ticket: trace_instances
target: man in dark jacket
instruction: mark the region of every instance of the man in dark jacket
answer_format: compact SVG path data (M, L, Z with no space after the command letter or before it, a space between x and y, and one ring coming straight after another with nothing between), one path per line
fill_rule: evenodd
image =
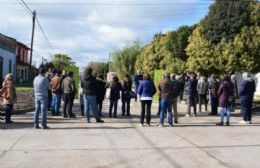
M172 100L173 104L174 118L174 123L177 124L178 122L178 112L177 107L178 97L180 93L180 85L178 81L176 80L176 76L173 74L171 74L171 80L173 84L173 90L172 88L173 96L173 102Z
M161 108L160 118L160 122L159 126L163 127L164 123L164 111L168 111L168 122L171 127L173 125L172 118L172 109L173 91L173 83L170 79L170 73L169 75L168 73L164 75L164 79L159 85L159 90L161 94Z
M106 90L106 82L105 84L103 75L99 75L97 78L97 98L98 112L101 117L102 115L102 111L103 101L105 96Z
M84 75L82 79L81 80L81 86L83 90L84 102L84 114L86 122L90 123L90 118L89 114L90 108L91 107L94 116L96 120L96 122L104 122L98 113L97 100L97 82L96 78L92 75L92 68L86 68L84 72Z
M239 123L242 124L251 124L251 119L252 113L253 101L254 93L256 90L256 88L255 83L253 78L252 80L249 74L245 72L244 74L243 72L243 80L240 86L239 93L241 102L241 106L243 114L243 120Z
M191 108L193 105L194 112L194 116L198 115L197 114L196 111L196 107L197 89L196 76L192 75L188 78L188 80L185 87L186 87L187 93L187 112L188 112L186 116L190 116L191 114Z

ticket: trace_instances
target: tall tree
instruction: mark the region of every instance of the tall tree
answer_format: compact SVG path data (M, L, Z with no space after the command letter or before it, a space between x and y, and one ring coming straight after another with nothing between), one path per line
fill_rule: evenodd
M260 40L259 35L260 28L259 27L259 3L254 0L235 0L231 2L217 0L212 6L207 17L198 24L189 39L189 44L185 51L189 57L188 60L188 67L190 71L208 74L214 73L219 74L223 74L236 71L258 71L260 62L259 53ZM235 24L230 24L230 23L238 22ZM243 5L245 6L238 6L238 4ZM219 24L214 26L214 23Z
M116 71L120 78L121 76L121 78L126 74L133 75L135 72L135 67L134 67L137 57L140 53L142 49L142 47L140 43L138 42L134 42L129 45L121 49L113 51L112 56L112 67L114 71Z
M93 74L97 76L101 75L105 76L108 72L109 71L108 68L108 63L102 62L91 62L88 64L88 68L89 67L93 69Z
M63 70L65 67L70 66L75 66L75 62L73 61L71 57L65 54L55 54L52 59L52 63L56 69Z

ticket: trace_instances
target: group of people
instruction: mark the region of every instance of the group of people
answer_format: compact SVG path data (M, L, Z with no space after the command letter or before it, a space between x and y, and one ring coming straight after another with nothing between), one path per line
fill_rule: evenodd
M117 112L118 102L121 98L122 106L122 116L127 117L131 117L131 99L137 100L138 96L141 103L140 124L142 127L146 123L149 127L151 124L151 110L153 98L157 92L159 99L158 117L159 115L159 126L163 127L167 115L169 126L173 126L173 123L178 124L178 110L177 106L178 102L183 100L183 94L186 93L187 115L188 117L197 115L197 104L199 104L199 112L202 112L202 105L205 104L205 111L207 112L208 99L210 101L211 111L209 114L214 116L218 114L218 107L220 107L220 121L217 125L224 125L224 118L226 115L226 125L230 125L230 120L231 112L234 111L237 96L240 96L241 104L241 109L243 116L242 124L251 124L253 100L255 89L255 83L248 73L243 73L243 80L238 90L236 80L234 75L225 75L222 80L218 80L214 74L208 79L202 76L199 77L194 74L178 76L168 73L164 74L163 78L156 87L152 78L148 73L143 74L139 70L134 78L135 88L132 87L132 81L128 73L120 83L118 76L114 75L111 81L105 81L102 75L95 77L92 73L92 68L86 68L84 74L81 78L81 113L87 123L90 123L90 109L97 123L103 123L102 116L102 108L105 96L110 100L109 109L109 117L117 118L118 114ZM64 102L62 114L64 118L76 118L72 110L77 91L75 83L73 79L73 71L62 75L61 71L53 71L52 74L46 75L47 69L41 68L38 76L33 80L35 100L34 128L39 129L39 116L41 113L42 129L48 129L47 122L47 118L48 104L50 104L51 115L60 115L61 100L63 99ZM12 123L11 116L13 109L13 105L16 101L16 92L12 74L8 74L5 78L0 91L0 95L3 99L3 104L6 105L5 112L6 123ZM193 114L190 112L193 106Z

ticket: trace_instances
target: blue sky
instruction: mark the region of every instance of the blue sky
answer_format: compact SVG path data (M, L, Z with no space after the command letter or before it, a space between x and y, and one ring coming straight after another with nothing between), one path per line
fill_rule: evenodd
M180 26L185 25L191 25L199 22L208 12L208 8L213 1L211 0L118 0L79 0L75 1L71 0L25 0L31 9L37 11L38 18L42 26L51 45L46 41L39 28L39 25L36 24L35 40L35 48L36 52L33 58L33 62L37 64L42 61L42 56L49 60L54 53L65 53L71 56L76 62L78 66L83 67L87 65L89 61L107 61L110 52L126 45L131 41L138 40L145 44L149 43L152 39L154 34L160 32L165 32L170 30L174 30ZM14 38L26 44L30 45L31 29L31 17L22 6L18 3L21 0L0 0L0 32Z

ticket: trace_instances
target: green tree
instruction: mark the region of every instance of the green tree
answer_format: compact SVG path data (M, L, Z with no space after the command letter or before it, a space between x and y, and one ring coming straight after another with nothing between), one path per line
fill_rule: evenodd
M245 26L249 26L253 23L250 22L250 4L252 3L256 4L256 0L216 0L214 4L211 6L208 14L202 22L205 30L205 37L209 40L214 43L218 43L224 38L228 39L233 39L236 35L236 34L240 33L242 27Z
M112 56L112 65L113 71L117 72L118 76L121 78L126 74L133 75L135 72L135 67L134 67L137 57L140 53L142 49L142 47L140 43L138 42L134 42L129 45L121 49L113 51Z
M223 6L223 2L217 0L210 9L209 15L206 18L206 20L213 20L218 18L220 24L225 23L223 28L222 34L218 26L214 28L207 21L203 20L198 24L189 39L189 44L186 49L187 56L189 56L187 66L188 64L188 70L192 72L199 72L205 74L223 74L236 71L258 71L260 62L259 55L259 48L260 44L259 31L260 31L259 24L259 4L252 0L247 2L249 3L243 7L238 7L237 4L242 4L245 2L241 0L233 1L237 3L228 3L235 6L228 7L231 13L244 13L249 20L244 21L242 18L234 17L232 19L236 19L238 25L228 25L226 30L225 25L230 18L225 15L221 12L217 13L216 7ZM223 7L224 11L228 9ZM215 12L215 16L211 14ZM232 10L238 10L233 12ZM249 12L249 18L247 17Z
M187 67L186 65L187 57L185 50L188 44L188 39L192 32L193 28L194 27L185 26L181 27L175 31L171 31L165 34L160 33L155 35L153 40L151 44L149 44L143 49L141 53L138 57L136 64L136 69L140 69L146 72L153 74L154 70L157 69L162 69L172 73L179 73L177 74L183 73L186 71Z
M55 54L52 59L52 63L54 66L54 68L61 70L63 70L65 67L70 66L75 66L75 62L73 61L71 57L65 54Z
M88 64L88 68L89 67L93 69L93 74L97 76L101 75L105 76L108 72L109 71L108 68L108 63L102 62L91 62Z

